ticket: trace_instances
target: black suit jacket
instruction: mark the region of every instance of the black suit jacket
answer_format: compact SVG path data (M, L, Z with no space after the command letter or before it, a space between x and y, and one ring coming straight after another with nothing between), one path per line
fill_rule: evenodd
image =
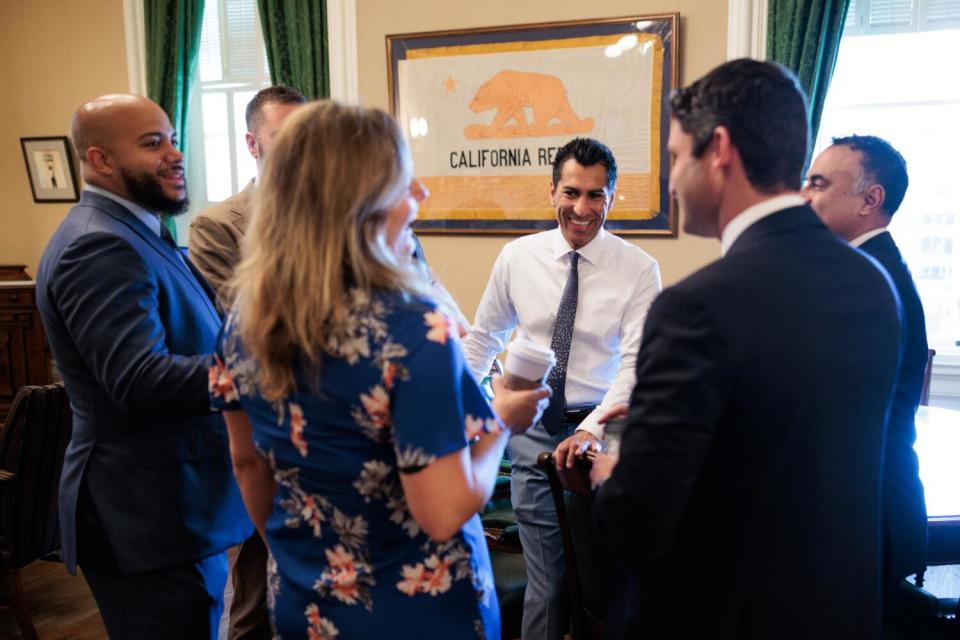
M885 232L864 242L859 248L877 260L891 277L901 300L904 316L904 350L890 414L887 439L884 496L886 542L887 576L893 581L925 569L926 564L927 538L927 517L923 485L920 479L918 460L913 448L916 438L915 415L920 399L927 358L927 344L924 311L911 275L890 233Z
M746 229L723 258L662 293L650 310L637 363L637 380L617 467L598 493L598 518L617 552L631 567L622 601L611 605L612 636L628 638L734 638L777 639L874 638L880 633L881 475L885 422L899 362L900 312L890 281L874 262L834 237L806 206L776 212Z
M210 412L207 390L207 370L221 324L209 287L169 246L121 204L88 190L55 232L42 256L37 281L38 307L73 408L73 433L66 451L61 483L60 516L64 562L72 572L79 556L81 563L103 571L126 573L163 568L213 555L245 539L253 531L234 481L223 417Z

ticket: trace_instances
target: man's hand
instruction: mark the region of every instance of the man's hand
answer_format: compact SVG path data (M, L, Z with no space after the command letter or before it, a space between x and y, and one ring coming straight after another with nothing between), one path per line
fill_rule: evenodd
M558 446L554 453L555 462L557 469L572 468L577 457L583 457L589 452L600 452L600 441L591 433L585 430L577 430L574 434L562 441Z
M605 453L600 453L593 459L590 473L591 487L596 488L610 477L617 463L617 459Z
M505 385L501 376L494 376L490 382L494 392L493 407L498 416L513 434L521 434L527 431L538 419L549 403L551 389L544 384L532 390L513 390Z
M629 406L627 403L620 403L613 406L604 413L599 416L598 420L599 424L603 425L612 420L627 417Z

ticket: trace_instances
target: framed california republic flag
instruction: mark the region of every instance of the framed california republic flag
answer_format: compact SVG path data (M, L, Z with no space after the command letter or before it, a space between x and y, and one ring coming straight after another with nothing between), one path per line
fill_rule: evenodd
M527 233L551 228L556 225L548 194L552 161L558 148L576 136L594 137L610 147L618 162L618 178L615 205L608 215L606 227L621 235L676 235L676 210L668 191L669 157L666 150L669 128L669 95L677 83L679 13L607 19L393 35L386 36L391 110L403 128L413 156L416 173L431 192L414 226L418 233Z

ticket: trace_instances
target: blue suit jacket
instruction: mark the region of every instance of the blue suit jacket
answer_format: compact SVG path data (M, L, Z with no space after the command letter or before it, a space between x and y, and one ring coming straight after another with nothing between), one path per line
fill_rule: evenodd
M38 307L73 408L73 433L67 449L61 481L60 513L64 562L72 572L78 559L78 536L83 547L79 552L81 561L126 573L155 569L212 555L248 537L252 530L233 477L224 424L221 416L210 412L207 391L207 369L221 323L208 287L174 251L120 203L87 191L53 235L42 257L37 278Z
M886 454L884 497L887 564L887 574L890 579L897 580L924 569L926 565L927 539L927 516L923 486L919 476L919 463L913 447L916 439L915 417L921 394L927 358L927 340L923 308L911 275L891 235L887 232L874 237L861 245L860 249L875 258L892 278L901 300L904 312L904 350L889 420Z
M617 466L598 494L598 515L621 560L632 564L620 606L610 605L612 637L744 639L879 638L881 593L881 481L885 426L900 357L899 305L888 277L875 262L832 235L807 206L774 213L747 228L724 257L662 293L650 309L637 362L637 379Z

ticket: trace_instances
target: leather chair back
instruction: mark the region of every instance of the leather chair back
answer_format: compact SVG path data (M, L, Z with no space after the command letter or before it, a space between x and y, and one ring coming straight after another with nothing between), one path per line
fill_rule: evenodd
M6 423L0 432L0 568L10 571L18 569L59 549L58 507L59 485L65 450L72 431L72 412L63 385L59 383L45 386L24 386L19 389Z

